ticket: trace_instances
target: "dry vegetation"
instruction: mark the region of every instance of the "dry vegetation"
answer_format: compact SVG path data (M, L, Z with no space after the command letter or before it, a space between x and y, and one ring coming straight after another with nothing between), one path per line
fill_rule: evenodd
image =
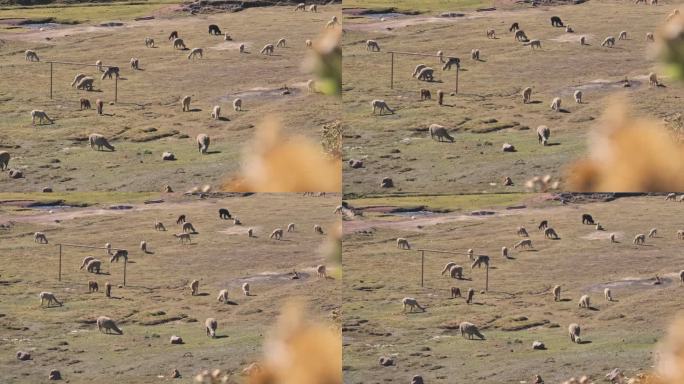
M525 4L489 12L463 12L464 16L450 18L436 17L436 12L415 16L389 16L382 22L379 14L372 17L350 16L345 17L344 61L345 125L344 160L354 159L363 160L363 168L345 167L344 194L363 195L383 193L379 183L383 177L392 177L396 187L390 193L413 193L496 192L525 190L525 182L535 176L551 175L563 179L568 166L588 153L589 133L597 124L613 95L623 94L632 114L650 119L676 133L682 93L682 84L667 76L651 50L658 44L646 42L646 32L659 34L666 17L677 6L671 2L662 2L657 6L634 5L632 1L589 1L579 5L529 7ZM390 50L415 52L433 55L441 49L447 55L461 58L458 94L453 95L455 71L443 71L437 57L395 56L395 88L390 90ZM533 50L516 41L508 29L516 21L530 39L541 39L542 48ZM432 141L426 129L431 123L445 126L455 138L455 143ZM414 68L420 62L435 68L435 82L421 82L410 76ZM371 114L370 101L374 99L384 99L396 113L379 116ZM536 127L546 124L551 130L550 145L542 146L537 142ZM623 30L628 32L628 40L619 40L614 48L601 47L602 40L608 36L617 36ZM575 33L552 27L549 20L555 14L573 28ZM664 87L649 87L647 76L656 71ZM528 86L533 88L531 103L523 105L521 91ZM381 53L367 51L365 43L369 38L378 41ZM562 99L561 114L549 107L554 96ZM420 101L420 88L430 89L432 101ZM574 90L583 90L583 103L577 105L573 99ZM446 92L444 106L437 105L436 94L440 89ZM504 142L514 145L517 152L501 152ZM471 49L480 49L480 61L470 60ZM486 39L485 31L491 28L496 31L496 39ZM507 176L513 180L513 186L503 186L502 179ZM580 46L579 38L586 35L588 45ZM626 78L631 87L624 88Z
M315 76L305 62L312 51L305 46L305 39L316 40L331 17L339 13L339 5L319 6L319 12L294 12L291 6L246 9L241 12L193 16L164 9L154 13L156 19L135 21L122 15L123 26L100 26L98 21L41 30L25 28L0 31L2 65L0 83L0 149L11 152L10 168L22 170L24 178L10 179L5 172L0 179L2 190L39 191L45 186L60 191L116 190L121 191L159 191L165 184L182 191L203 184L219 185L239 170L246 142L251 141L265 116L272 115L280 119L283 140L300 136L316 143L318 152L323 153L320 143L324 125L340 118L339 99L308 91L306 82ZM94 66L54 65L53 99L49 99L49 60L94 64L97 60L121 67L121 78L118 83L118 103L114 104L114 80L102 80ZM172 30L178 31L188 48L203 47L203 59L187 60L188 51L174 50L167 38ZM102 133L116 148L116 152L92 151L86 140L90 133ZM80 72L95 77L94 92L80 91L69 86L75 75ZM79 110L80 97L104 100L104 116L98 116L94 110ZM32 127L29 112L33 109L43 109L56 123ZM208 134L211 140L208 155L198 153L195 137L200 133ZM286 38L286 48L276 48L273 56L258 54L263 45ZM230 42L207 33L208 24L216 24L233 38ZM25 49L32 49L40 56L41 62L26 62L24 56ZM181 99L188 94L192 98L190 112L181 112ZM221 106L222 118L214 121L209 115L216 104ZM239 97L243 102L243 112L233 111L232 101ZM127 63L134 57L140 60L140 70L132 70ZM161 161L165 150L173 153L177 161ZM148 36L155 40L156 48L146 48L143 41ZM246 53L239 53L239 44L246 44Z
M228 372L231 382L243 382L242 369L273 352L262 346L285 302L297 298L307 304L307 320L327 323L340 304L340 270L328 256L340 252L336 237L340 221L332 212L339 203L339 195L312 197L290 194L257 194L246 196L197 198L165 195L166 202L157 204L130 203L125 199L79 208L23 208L27 204L6 202L0 206L1 225L11 223L10 229L0 229L0 251L2 255L0 328L1 352L0 370L3 383L43 382L51 369L58 369L64 379L72 383L90 383L94 377L103 382L132 383L168 380L173 369L178 369L186 383L202 370L219 368ZM63 281L57 281L58 243L77 243L102 247L106 242L129 251L126 287L121 286L123 263L110 263L104 250L63 249ZM192 236L192 244L182 245L171 235L182 231L175 221L179 214L186 214L199 233ZM122 336L99 333L94 321L100 315L112 317L124 331ZM78 269L82 258L91 255L103 260L103 273L97 276ZM40 308L38 294L50 290L64 304L60 307ZM271 230L296 222L296 233L286 233L282 241L268 239ZM205 336L204 322L209 316L218 319L217 339ZM229 220L220 220L217 212L223 206L242 221L243 226L236 226ZM230 305L217 302L216 298L220 289L229 289ZM317 278L315 266L324 263L332 279ZM34 244L33 233L37 231L45 232L49 245ZM18 350L32 353L32 360L20 361L13 357ZM198 296L191 296L188 284L195 279L200 281ZM99 293L88 293L87 280L98 281ZM169 231L159 233L152 228L155 220L162 221ZM107 280L113 284L112 299L105 298L104 285ZM245 281L250 283L252 296L244 297L240 288ZM170 345L171 334L183 337L184 345ZM146 240L151 254L143 254L138 247L140 240ZM325 236L313 232L313 224L320 224L326 232ZM293 269L299 273L300 280L290 280ZM256 237L248 238L247 228L254 228ZM130 205L132 209L111 209L118 205ZM327 351L339 344L323 347Z
M452 382L495 383L530 382L537 373L548 383L558 383L571 377L587 376L599 383L610 370L618 367L629 377L652 370L655 344L663 338L668 325L684 303L678 274L684 267L681 251L684 242L677 238L677 231L683 229L679 211L682 203L664 200L664 196L626 197L611 201L580 199L561 205L552 195L536 194L474 205L471 196L452 196L453 212L438 214L405 213L401 214L379 213L377 209L366 210L363 216L344 222L344 295L343 314L345 376L350 383L408 382L413 375L420 375L429 383ZM471 270L466 252L470 247L476 255L490 255L489 292L485 293L485 268ZM462 320L475 323L486 337L485 341L465 340L456 329ZM456 280L439 274L449 260L464 266L465 280ZM532 250L515 250L512 245L520 240L515 231L520 225L527 229L534 246ZM425 253L425 287L420 286L420 248L454 251L456 255ZM402 313L402 297L415 297L427 312ZM468 288L475 288L474 304L467 305L464 298L450 299L450 287L459 287L464 295ZM583 344L571 343L567 333L569 323L581 324ZM546 240L537 227L543 219L560 235L560 240ZM633 246L632 239L638 233L647 233L655 226L659 236L647 239L644 246ZM606 229L602 231L581 223L583 213L588 213ZM583 293L590 295L593 310L578 308L578 300ZM398 250L395 239L399 237L407 238L414 250ZM550 289L557 284L562 286L561 301L555 303ZM383 367L377 363L380 356L393 357L395 366ZM613 302L604 301L603 293L606 286L612 289ZM543 342L547 350L532 350L535 339ZM501 246L508 246L510 259L501 257ZM618 243L611 243L608 236L615 232ZM377 205L372 200L367 198L362 205ZM448 206L442 198L439 203L441 210ZM662 284L654 285L656 275L660 277ZM361 205L350 199L350 203L360 209ZM669 348L680 344L680 336ZM398 197L393 205L402 206ZM670 365L672 372L682 373Z

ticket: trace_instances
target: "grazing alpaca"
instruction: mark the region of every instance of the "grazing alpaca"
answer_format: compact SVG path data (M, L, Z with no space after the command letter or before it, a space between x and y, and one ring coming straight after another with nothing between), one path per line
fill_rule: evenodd
M168 39L170 41L177 39L178 37L179 36L177 31L172 31L169 36Z
M89 100L85 98L81 98L80 101L80 110L87 109L91 109L91 104Z
M223 220L231 219L232 217L228 209L222 208L220 209L219 210L219 215L220 219L225 219Z
M387 104L384 100L374 99L376 100L372 100L371 105L373 109L373 113L374 115L379 108L379 115L383 115L385 110L393 114L394 112Z
M108 67L104 72L100 80L105 80L103 79L108 78L112 79L112 75L118 79L120 76L120 71L119 67L118 67L112 66L114 67Z
M195 56L199 56L201 59L203 56L203 49L201 48L193 48L190 52L187 57L189 59L193 59L197 57Z
M274 45L272 44L266 44L259 53L267 55L272 55L274 51Z
M180 49L184 50L187 49L186 45L185 45L183 40L180 38L175 38L173 41L173 45L174 49Z
M39 110L31 110L32 125L36 125L36 119L40 120L39 121L39 124L42 125L44 120L46 120L50 122L50 124L54 123L54 121L48 117L48 116L45 111Z
M220 29L217 25L213 24L210 24L208 28L208 33L212 35L221 35L222 33Z
M240 98L236 98L233 102L233 106L235 111L242 111L242 101Z
M26 50L25 53L25 60L31 62L36 61L36 62L40 61L40 60L36 52L31 50Z

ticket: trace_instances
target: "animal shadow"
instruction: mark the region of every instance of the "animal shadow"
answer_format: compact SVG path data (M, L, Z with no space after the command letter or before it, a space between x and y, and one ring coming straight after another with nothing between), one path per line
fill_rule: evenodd
M188 110L190 111L188 112L200 112L203 110L199 108L193 108Z
M221 151L207 151L206 154L217 154L221 153Z
M592 311L600 311L598 308L591 306L586 309L588 309Z
M219 117L219 119L217 120L224 121L230 121L230 119L226 117Z
M563 299L558 300L561 302L567 302L571 301L571 299L565 298Z
M558 142L553 142L555 143L547 143L547 146L557 146L562 144Z
M213 338L217 339L221 339L230 337L227 335L217 335Z
M199 293L194 296L209 296L209 293L203 292L201 293Z
M588 340L584 340L582 341L581 341L577 344L590 344L593 342Z
M566 109L562 108L561 107L558 111L561 113L570 113L570 111Z
M540 104L543 102L539 100L532 100L534 101L529 101L528 104Z
M232 301L229 300L225 302L225 304L232 305L240 305L236 302ZM208 295L207 293L206 295Z

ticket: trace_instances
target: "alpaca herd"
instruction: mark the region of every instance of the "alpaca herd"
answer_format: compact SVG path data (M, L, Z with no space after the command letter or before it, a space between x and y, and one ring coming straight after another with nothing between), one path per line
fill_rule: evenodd
M510 233L523 238L512 247L522 253L515 258L510 255L508 246L501 247L501 262L512 263L517 258L523 257L526 248L532 248L532 241L529 232L522 225ZM466 277L463 266L456 261L449 261L439 270L441 275L460 283L465 282L469 284L477 279L473 273ZM465 339L479 338L484 340L485 336L480 331L476 324L466 321L462 321L457 329ZM636 234L632 246L636 249L644 245L647 240L658 241L660 231L656 228L652 228L646 233ZM543 238L549 240L564 241L550 224L549 220L541 220L537 226L539 232L543 233ZM590 294L595 288L585 290L589 292L583 292L576 303L579 311L590 310L597 310ZM429 305L418 305L420 298L414 297L404 297L402 301L404 312L414 312L414 308L423 312L429 311ZM471 248L465 252L466 259L475 260L470 270L483 264L488 267L490 263L490 256L484 255L475 255L475 251ZM578 225L581 220L582 226L592 226L597 233L606 229L590 213L584 213L578 219ZM579 322L572 322L567 328L571 343L582 344L587 343L580 337L581 331ZM605 284L601 288L606 305L610 305L615 302L614 289L620 285ZM544 289L551 293L553 302L559 304L568 300L561 297L562 285L557 284ZM462 287L451 286L446 296L449 300L461 298ZM401 237L396 239L397 247L403 250L411 250L407 239ZM474 301L475 290L469 287L465 296L465 303L471 305ZM674 273L679 286L684 287L684 269ZM678 201L678 196L671 192L665 197L665 201ZM447 300L438 298L439 294L431 293L425 296L432 301ZM610 246L615 247L618 243L614 232L610 237ZM678 240L684 240L684 228L676 232ZM653 285L666 284L657 274ZM546 349L546 347L533 347L537 349ZM572 242L578 240L568 240Z
M542 51L546 48L541 39L536 38L528 33L533 31L532 27L541 28L533 25L527 26L527 32L522 29L521 23L513 22L508 30L515 42L525 47L529 46L533 51ZM429 82L448 83L443 79L437 79L437 72L429 66L429 62L423 62L416 65L411 76L423 82ZM608 36L601 42L600 47L605 48L612 48L620 44L632 44L632 35L624 29L615 36ZM444 135L434 136L433 127L442 125L427 123L430 138L440 143L452 143L458 141L457 137L452 137L450 133L463 130L456 127L448 127L440 128L440 132L447 133L448 137ZM571 27L558 16L551 16L550 21L551 27L558 28L563 28L566 34L571 35L579 32L577 26ZM545 124L539 125L537 129L537 135L540 143L547 147L550 134L551 120ZM563 109L561 96L556 96L550 99L549 107L552 111L568 113L568 109ZM380 47L376 39L370 38L365 41L365 48L371 54L380 52ZM442 68L443 72L452 68L450 57L447 61L444 50L438 50L436 56L440 63L445 63ZM470 57L473 61L482 62L484 51L481 47L470 49ZM582 90L576 89L572 95L577 105L585 104L587 95ZM532 104L532 87L523 87L522 93L523 105ZM496 40L500 38L494 28L486 28L481 39ZM649 77L649 84L654 87L662 85L654 72ZM420 91L420 101L431 101L432 97L426 97L429 91L421 86ZM588 35L578 36L581 46L589 46ZM654 32L646 32L646 41L655 41ZM460 60L453 57L456 68L460 68ZM373 100L373 115L376 115L376 102L381 100ZM471 85L473 90L468 92L473 92L477 94L477 85ZM442 98L436 103L440 106L444 105ZM425 113L429 116L432 112L428 108ZM669 18L675 17L677 13L673 12ZM378 116L384 115L382 107ZM530 57L531 65L534 65L534 59ZM407 99L403 95L395 99ZM496 17L494 23L500 20ZM464 76L469 76L467 71ZM510 114L517 116L514 112ZM458 37L454 40L458 42ZM463 70L471 70L467 68Z
M263 285L256 281L244 281L249 278L240 278L233 283L207 281L207 277L197 277L186 282L187 294L178 300L186 301L186 307L191 302L209 307L203 288L223 284L218 291L218 296L214 296L218 304L233 305L240 305L242 300L231 295L232 289L237 289L246 302L260 295L268 295L268 293L253 292ZM100 287L103 282L98 282L98 278L111 275L112 271L105 270L105 261L98 259L99 255L104 254L110 257L110 265L119 261L130 263L140 263L141 257L156 257L148 249L148 241L140 241L141 254L114 247L111 242L106 244L95 253L80 260L79 272L93 277L83 282L87 284L87 293L93 295L101 295ZM41 308L62 307L69 311L76 303L77 287L59 291L67 297L59 297L50 291L44 291L39 294ZM127 317L117 317L106 314L93 319L100 333L120 335L146 331L128 331L120 326L132 323ZM209 314L203 324L207 338L218 338L219 325L226 309L215 306L215 314ZM182 235L198 234L199 227L191 220L193 215L182 214L172 217ZM296 223L288 223L288 241L298 241L304 237L312 238L308 231L300 231ZM327 281L331 279L325 264L318 264L311 267L311 276L316 276L319 281ZM219 208L215 221L223 225L224 220L236 219L235 214L226 208ZM108 281L104 285L104 297L114 299L112 290L117 288ZM32 235L37 243L49 244L45 232L36 232ZM250 227L250 243L258 241L269 242L268 238L260 239L259 233ZM181 344L195 342L192 338L185 340L177 334L172 339L171 344ZM326 233L321 225L312 223L313 236L322 235ZM161 220L157 220L153 226L148 227L148 231L166 230ZM304 279L306 275L294 271L289 275L292 280ZM108 307L101 302L97 307L97 311L101 313L108 311ZM279 235L278 240L284 240L285 235L282 230L276 230ZM190 268L181 273L200 273L194 269ZM163 231L159 231L158 241L162 241L159 236L165 236ZM340 214L337 210L331 215ZM138 294L135 290L130 294ZM210 234L208 240L215 234ZM74 301L70 306L70 299ZM145 230L141 227L141 233Z
M144 37L144 46L151 49L156 48L165 49L164 45L159 46L155 43L167 36L170 49L187 51L187 60L196 61L204 59L208 51L200 47L189 48L187 36L181 36L178 30L174 30L162 37L149 35ZM92 92L99 91L96 87L96 76L85 73L78 73L70 84L79 91ZM120 80L124 69L117 66L103 64L102 60L97 60L94 67L100 74L100 80L113 79ZM53 124L54 120L48 116L48 112L38 109L31 111L31 125L42 125L46 123ZM281 37L274 43L266 43L260 52L265 55L272 56L277 48L286 50L288 46L286 38ZM140 57L145 54L128 59L131 71L142 71L141 63L145 60L153 61L151 57ZM212 23L208 28L209 36L222 36L227 40L234 40L228 32L224 33L218 25ZM42 62L35 50L28 49L24 51L24 59L30 63ZM79 97L79 111L87 111L91 109L91 101L87 98ZM181 97L182 112L190 112L190 96ZM215 120L221 120L221 105L215 105L211 113L211 118ZM233 102L233 109L237 112L243 111L243 100L237 97ZM340 26L337 16L333 16L324 26L328 28ZM312 4L301 9L316 14L319 10L318 5ZM313 83L307 83L307 90L311 93L316 93L316 88ZM103 108L104 102L98 102L97 114L103 116ZM305 44L307 48L312 48L314 43L312 39L306 39ZM240 53L247 53L245 44L241 43L239 47ZM99 150L109 146L97 144ZM207 151L199 151L204 155ZM299 5L295 9L299 10Z

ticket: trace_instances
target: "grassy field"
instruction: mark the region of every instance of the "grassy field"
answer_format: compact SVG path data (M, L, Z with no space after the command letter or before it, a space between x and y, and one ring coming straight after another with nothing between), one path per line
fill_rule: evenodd
M679 203L666 202L662 196L623 198L612 201L561 205L544 195L531 195L513 203L526 205L521 209L504 209L496 203L483 202L479 209L494 211L493 215L475 216L465 211L416 217L398 216L394 218L371 216L344 222L344 339L345 383L408 382L413 375L422 375L427 383L509 383L530 382L537 373L549 384L588 374L596 383L602 381L605 374L617 366L629 377L651 369L654 346L684 302L677 274L684 266L677 231L683 228L678 212ZM457 252L453 255L426 252L424 287L420 286L420 256L418 252L398 250L395 241L397 237L407 238L413 249L425 248ZM489 291L485 293L485 269L471 269L466 252L471 247L476 255L490 255ZM465 340L455 328L462 320L477 324L487 340ZM455 280L439 274L448 260L464 265L464 280ZM519 226L527 227L534 250L513 250L513 244L521 239L515 233ZM402 313L402 297L414 297L426 308L426 312ZM463 298L450 299L450 287L459 287L463 293L469 288L475 289L474 303L468 306ZM562 238L556 241L545 239L536 226L545 218ZM570 343L566 328L573 321L581 325L584 344ZM631 245L636 233L647 233L653 226L659 230L656 238L648 238L644 246ZM581 224L582 213L590 213L606 230L597 232L594 226ZM593 310L578 308L577 301L582 294L590 294ZM550 289L557 284L562 286L562 301L554 302ZM382 367L377 363L380 356L394 357L395 366ZM548 349L541 351L531 349L534 340L542 341ZM604 287L611 287L614 302L603 299ZM509 247L511 260L501 257L501 246ZM619 243L611 244L609 235L614 232ZM657 274L664 282L660 285L652 285Z
M353 196L383 193L404 194L467 193L524 191L525 181L535 176L551 175L561 179L566 166L587 153L588 132L595 127L612 96L622 95L630 102L632 113L660 121L674 117L680 112L679 103L684 94L681 84L663 77L664 87L650 87L646 78L650 71L662 75L644 37L647 32L657 30L674 6L642 7L620 1L589 1L579 5L540 7L467 13L462 17L406 16L384 20L362 17L351 17L345 20L344 61L344 114L347 127L344 152L345 159L363 160L364 168L345 167L344 192ZM390 89L390 51L414 52L434 55L438 50L461 59L458 94L454 94L456 71L442 71L437 58L394 55L394 89ZM542 49L533 50L515 41L508 28L517 21L529 38L542 40ZM455 138L455 143L440 143L430 139L427 129L431 123L446 126ZM435 82L421 82L411 77L414 67L421 62L435 69ZM370 101L383 98L396 113L380 116L371 114ZM621 30L628 31L628 39L617 43L613 49L599 46L605 37L618 35ZM537 142L536 127L546 125L551 129L550 146L543 146ZM563 28L553 28L548 21L552 15L559 15L576 33L566 33ZM532 103L522 104L521 90L528 86L533 88ZM365 41L375 39L382 49L381 53L366 51ZM553 112L549 106L554 97L561 97L563 113ZM419 91L422 87L431 91L433 101L420 101ZM380 180L391 176L395 189L380 189ZM440 89L446 92L444 106L437 105L436 94ZM574 103L573 92L580 89L584 95L582 104ZM513 144L518 152L504 153L501 149L504 143ZM487 39L484 32L491 27L496 30L497 39ZM470 60L471 49L479 49L481 61ZM502 179L507 176L513 180L514 186L503 186ZM589 46L580 46L579 37L586 36ZM630 79L631 87L624 88L622 80Z
M340 196L312 197L290 194L259 194L246 197L200 199L166 195L164 204L134 204L130 210L111 210L110 205L130 202L129 196L85 208L28 209L8 204L0 204L0 224L12 223L10 229L0 229L0 284L3 288L0 292L0 368L3 383L43 382L52 368L60 370L64 379L71 383L105 382L128 383L167 381L172 369L178 369L187 383L202 369L218 368L231 372L235 382L242 382L240 371L261 356L264 339L286 301L302 299L309 305L310 319L329 320L331 311L339 308L340 271L327 257L330 237L314 233L312 226L319 223L327 234L339 232L339 218L332 214ZM104 250L63 248L62 281L58 281L58 242L102 246L107 242L129 250L126 287L122 286L123 263L109 263ZM181 214L186 214L199 233L192 236L192 244L181 245L171 235L181 231L174 221ZM116 320L125 333L121 336L99 333L93 321L103 314ZM94 256L103 261L103 273L97 276L78 269L84 256ZM39 308L38 293L50 290L65 304L61 307ZM296 233L286 233L282 241L268 239L271 230L296 222ZM204 322L207 317L215 317L219 323L216 340L205 336ZM217 210L226 207L245 224L235 227L231 221L219 220ZM315 267L326 263L333 279L324 280L316 276ZM219 289L228 289L233 306L216 302ZM43 231L49 239L49 245L33 243L34 231ZM13 357L18 350L30 351L34 360L23 362ZM187 284L198 278L200 295L192 297ZM100 293L88 293L87 280L96 280L100 286ZM105 281L113 283L112 299L107 299L103 292ZM146 240L152 254L143 254L138 247L140 240ZM250 283L252 296L243 296L240 287L245 281ZM156 219L167 226L168 232L158 232L152 227ZM171 335L182 336L185 345L169 345ZM300 273L299 281L288 278L293 269ZM254 228L256 238L247 238L247 228Z
M392 8L400 12L422 12L449 11L480 8L486 6L490 6L492 2L488 0L419 0L395 0L391 1L385 0L345 0L343 4L345 8L364 8L374 10Z
M303 63L310 53L304 43L306 39L316 39L327 21L341 9L337 6L322 6L318 13L294 13L290 7L251 8L241 12L191 16L187 13L161 12L154 20L126 21L119 27L103 27L89 23L43 30L31 29L2 33L0 77L0 149L11 152L10 168L22 170L25 178L0 177L0 189L7 191L38 191L48 186L57 191L159 191L165 184L180 192L204 184L216 185L224 181L240 167L246 143L254 139L255 131L267 116L274 116L282 124L284 137L304 136L315 142L320 141L323 125L340 118L340 99L307 92L306 82L314 76L303 69ZM50 69L47 60L94 64L98 60L121 68L122 75L118 83L118 103L114 104L114 80L101 80L97 68L80 65L54 65L53 99L49 99ZM172 30L178 31L188 48L203 47L204 59L187 60L188 51L174 50L167 38ZM107 136L116 148L115 152L92 151L85 140L92 132ZM94 92L79 91L70 86L75 74L82 73L95 77ZM100 116L93 110L79 110L80 97L105 100L104 115ZM30 112L33 108L45 110L56 123L37 126L31 126ZM202 132L212 138L208 155L198 153L195 138ZM262 46L286 38L287 47L276 49L274 56L259 55ZM232 36L233 41L207 34L208 24L216 24ZM24 61L25 49L34 49L41 58L40 64ZM187 95L192 97L191 112L181 112L180 99ZM213 120L209 115L216 104L222 108L222 120ZM235 98L243 99L243 112L233 111L232 103ZM141 70L131 70L128 61L134 57L140 60ZM177 161L161 161L161 154L166 151L174 153ZM145 36L153 37L158 48L145 48ZM106 6L93 6L93 12L106 14ZM115 12L119 4L112 4L117 19L129 17ZM239 54L239 44L245 44L247 53ZM290 94L282 94L287 86ZM69 15L69 9L59 13Z
M10 6L0 7L0 20L18 18L23 19L40 20L48 18L52 18L53 22L69 24L74 23L91 23L118 20L131 20L137 17L145 16L169 5L178 4L178 0L153 0L155 1L138 2L91 3L85 4L57 4L30 6Z

